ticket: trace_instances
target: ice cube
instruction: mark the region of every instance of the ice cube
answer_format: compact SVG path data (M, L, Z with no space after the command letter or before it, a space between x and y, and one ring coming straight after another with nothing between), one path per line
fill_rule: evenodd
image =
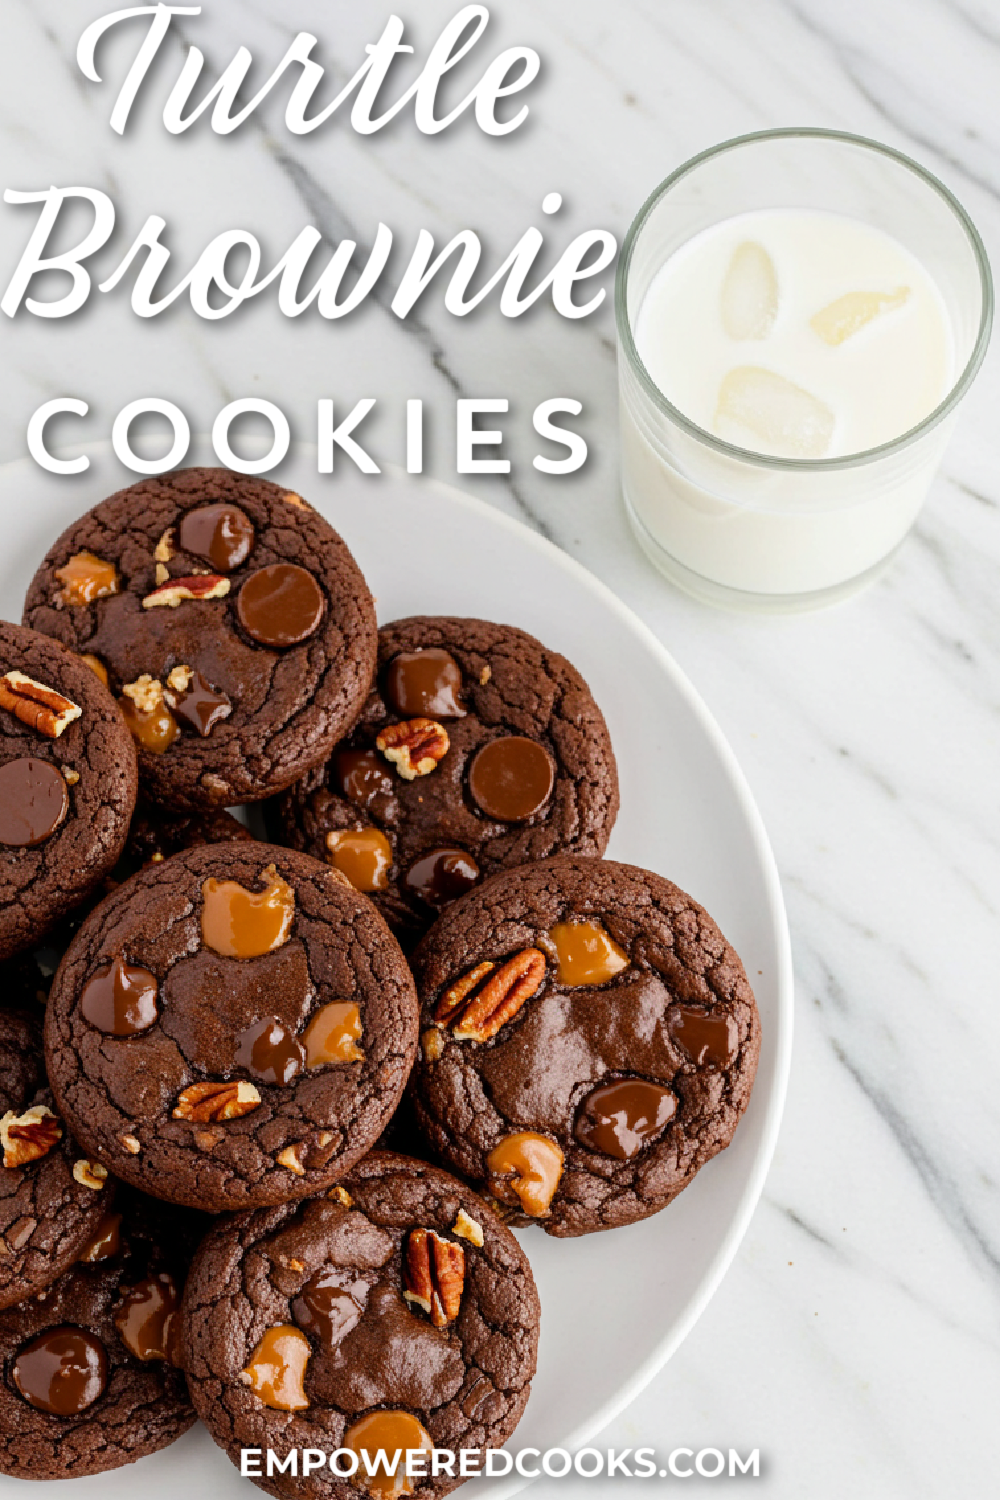
M751 240L740 244L733 253L722 287L721 299L723 324L726 332L731 338L739 340L767 338L778 312L778 287L777 278L771 258L762 245Z
M910 288L903 286L891 292L852 291L838 298L819 311L810 321L812 329L829 345L838 346L880 315L903 305L910 295Z
M714 430L719 436L735 445L776 456L804 459L821 459L829 449L835 425L835 415L823 401L774 372L757 366L740 366L729 371L721 383L714 421Z

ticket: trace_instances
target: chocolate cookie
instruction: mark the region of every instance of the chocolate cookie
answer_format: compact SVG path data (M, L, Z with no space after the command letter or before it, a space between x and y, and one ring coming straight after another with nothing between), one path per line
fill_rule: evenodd
M281 1202L330 1186L369 1149L392 1116L410 1069L417 1038L417 1004L412 978L397 944L370 903L351 889L331 868L300 854L251 841L200 847L146 867L104 901L84 922L55 976L46 1013L46 1053L51 1084L78 1138L120 1178L160 1197L217 1212Z
M170 1210L124 1188L84 1248L78 1263L38 1297L0 1314L0 1364L6 1375L0 1382L0 1472L22 1479L59 1479L84 1476L120 1467L170 1444L195 1422L182 1369L180 1304L188 1262L204 1226L201 1216Z
M136 796L136 759L131 739L108 691L70 651L37 632L0 621L0 960L38 941L66 910L80 903L114 865L123 848Z
M134 871L152 860L160 860L187 849L209 844L250 841L254 838L248 827L223 808L208 809L197 813L176 813L155 806L140 798L130 826L125 857Z
M21 1301L46 1287L72 1263L110 1204L113 1188L103 1168L95 1168L68 1134L46 1083L42 1058L40 1018L10 1010L0 1010L0 1273L0 1309Z
M27 591L24 621L85 655L118 698L139 748L140 779L153 801L186 810L257 800L282 789L324 758L357 717L369 687L377 647L374 605L361 573L337 532L299 497L268 482L218 469L194 468L143 481L106 499L69 528L50 549Z
M273 1451L282 1458L296 1447L334 1455L341 1475L360 1469L354 1481L320 1467L307 1477L262 1476L255 1483L272 1495L300 1500L355 1500L368 1494L409 1494L409 1488L366 1482L362 1449L374 1464L380 1448L392 1459L397 1450L498 1448L510 1437L523 1411L536 1365L539 1305L529 1264L513 1236L475 1195L446 1173L405 1157L374 1151L327 1197L260 1211L221 1223L204 1241L191 1272L184 1301L184 1334L188 1376L194 1405L215 1440L238 1465L241 1447ZM416 1494L432 1498L452 1491L459 1477L413 1480Z
M386 625L379 633L378 677L360 722L323 769L312 772L280 799L276 817L280 840L336 864L358 888L370 894L406 948L411 946L444 906L490 874L562 852L599 856L605 849L619 806L617 771L605 721L581 676L567 660L515 627L471 619L416 617Z
M667 1205L730 1140L750 1097L761 1043L756 1002L739 958L702 906L657 874L622 864L562 857L495 877L445 912L412 958L421 1001L421 1047L411 1086L418 1123L445 1163L495 1199L503 1215L518 1226L536 1222L556 1237L577 1235L642 1219Z

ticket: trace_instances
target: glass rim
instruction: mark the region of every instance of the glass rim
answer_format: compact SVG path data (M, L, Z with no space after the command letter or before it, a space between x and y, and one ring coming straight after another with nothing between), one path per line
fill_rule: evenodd
M963 399L980 368L989 345L994 309L994 290L989 258L978 230L959 200L935 175L901 151L867 137L848 132L806 126L778 128L744 134L719 143L686 160L651 192L633 219L624 240L615 278L615 315L619 344L646 393L658 408L689 435L721 455L766 469L815 472L846 469L869 463L906 448L943 421ZM626 305L627 280L636 243L653 209L678 182L708 160L734 149L767 141L793 138L830 140L877 153L916 175L944 201L960 224L971 247L979 275L982 305L976 340L966 364L941 401L925 418L893 439L871 448L831 458L803 459L764 454L725 441L691 420L664 395L645 368L635 345Z

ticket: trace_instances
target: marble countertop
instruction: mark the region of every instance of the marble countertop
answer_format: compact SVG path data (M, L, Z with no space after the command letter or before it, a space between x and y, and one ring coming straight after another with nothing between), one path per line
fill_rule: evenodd
M404 324L379 300L343 323L285 319L263 301L242 317L209 325L182 308L142 323L119 294L59 323L20 317L0 325L0 461L22 456L29 414L49 396L73 394L91 403L88 436L105 437L118 408L142 393L175 399L204 428L225 402L248 394L278 401L299 438L311 439L317 397L332 396L338 409L375 395L365 434L385 460L402 461L405 399L421 396L428 412L427 469L452 482L455 395L509 395L510 478L458 481L547 535L602 578L652 627L696 684L739 756L771 835L786 893L797 971L797 1036L788 1104L774 1165L746 1240L715 1299L673 1360L599 1439L600 1446L760 1448L768 1500L915 1500L986 1495L995 1485L992 1431L1000 1404L1000 1124L996 962L1000 881L1000 479L996 471L997 357L988 357L919 523L887 573L862 596L828 611L778 619L712 613L664 584L631 542L616 490L616 359L610 297L596 317L570 323L541 308L513 323L490 307L459 321L431 294ZM162 213L182 268L223 228L251 227L275 256L305 223L368 243L382 218L407 246L422 227L441 239L474 226L497 257L534 221L560 245L584 228L607 227L619 237L650 188L689 155L729 135L788 123L832 126L875 136L916 156L960 196L1000 265L1000 12L987 0L673 0L496 0L489 35L494 45L531 44L544 60L528 126L507 139L489 142L468 122L433 140L403 122L367 140L341 126L296 140L273 108L229 140L200 131L172 140L148 107L121 140L108 129L111 93L84 82L72 61L81 28L112 5L94 0L6 0L0 54L3 187L91 184L110 193L119 209L119 256L148 213ZM275 60L299 28L316 32L334 76L347 79L390 8L341 0L208 0L190 32L214 64L244 45ZM572 479L548 479L531 468L533 406L553 394L580 399L591 458ZM13 207L0 209L0 267L8 278L32 220ZM408 21L418 41L429 45L458 3L425 0ZM570 1480L533 1491L571 1499L596 1487ZM539 202L551 190L565 198L558 217L542 221ZM112 75L126 54L113 44L106 51Z

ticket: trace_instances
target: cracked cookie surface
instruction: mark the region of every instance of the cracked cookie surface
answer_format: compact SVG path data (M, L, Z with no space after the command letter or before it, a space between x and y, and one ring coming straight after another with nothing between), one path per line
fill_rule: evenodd
M232 805L276 793L323 759L353 723L368 692L376 651L375 607L360 571L340 536L298 496L269 482L219 469L191 468L140 482L105 499L70 527L51 547L27 591L24 622L98 661L139 736L139 766L142 783L154 801L180 809ZM204 517L226 512L213 530Z
M417 1004L412 978L396 941L374 909L327 866L287 849L243 840L195 848L146 867L106 899L84 922L56 974L46 1013L46 1056L51 1084L78 1138L118 1176L155 1195L217 1212L285 1201L331 1185L363 1155L385 1127L402 1093L416 1047Z
M280 798L273 812L280 841L340 865L370 895L408 950L446 903L494 872L561 853L603 855L619 806L617 771L606 723L583 678L566 659L516 627L467 618L423 616L394 621L380 629L376 683L358 723L325 766L311 772ZM391 743L381 750L377 740L396 724L430 722L446 732L447 748L438 760L430 749L431 768L413 776ZM498 746L519 748L521 757L489 779L481 773ZM382 836L382 848L360 859L351 834Z
M749 1100L760 1049L760 1022L754 997L739 957L703 907L670 882L646 870L606 861L561 857L497 876L446 910L411 960L421 1000L421 1045L409 1090L419 1126L447 1166L496 1199L509 1223L536 1223L555 1236L578 1235L642 1219L667 1205L730 1140Z
M178 1439L195 1421L181 1365L180 1304L188 1264L208 1221L202 1216L160 1204L122 1187L111 1210L102 1220L84 1251L87 1257L68 1269L40 1296L0 1313L0 1364L6 1375L0 1382L0 1472L27 1480L77 1478L121 1467Z
M130 735L109 693L81 661L57 642L23 627L0 621L0 690L13 673L14 691L0 708L0 960L37 943L67 910L80 904L114 866L124 846L137 789L136 759ZM30 720L46 708L37 698L38 687L52 691L80 711L55 735L51 719L43 717L38 726ZM35 687L23 688L18 678L30 678Z
M215 1440L238 1465L240 1449L355 1448L363 1432L372 1446L394 1448L394 1430L418 1447L424 1439L441 1449L501 1447L522 1415L536 1363L539 1307L529 1263L512 1235L468 1188L437 1168L392 1153L372 1152L329 1195L255 1212L221 1224L207 1236L192 1267L184 1302L185 1349L192 1399ZM303 1500L357 1500L369 1491L325 1469L304 1478L274 1476L256 1481L269 1494ZM254 1367L265 1339L283 1336L292 1379L263 1386ZM415 1496L445 1495L461 1481L443 1476L414 1481ZM428 1267L445 1304L424 1296ZM402 1419L402 1426L372 1426L388 1418ZM437 1241L437 1260L426 1252Z
M29 1130L9 1132L0 1167L0 1309L21 1301L44 1289L72 1262L110 1204L113 1184L92 1188L74 1178L74 1165L85 1156L57 1115L53 1097L46 1083L42 1054L40 1017L0 1008L0 1117L26 1121ZM48 1146L40 1156L30 1150L33 1133L38 1147ZM30 1148L18 1150L19 1137ZM30 1120L38 1122L32 1131Z

